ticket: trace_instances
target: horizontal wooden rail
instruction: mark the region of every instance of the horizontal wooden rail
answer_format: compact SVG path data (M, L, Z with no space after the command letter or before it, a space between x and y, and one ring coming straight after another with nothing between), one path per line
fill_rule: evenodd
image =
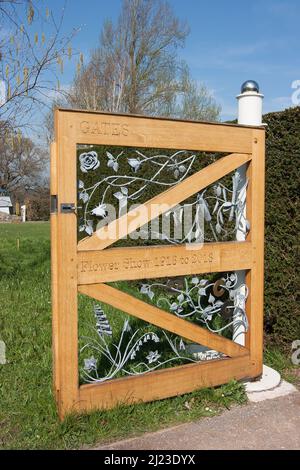
M64 110L58 111L70 123L69 132L73 133L79 144L89 144L143 147L166 149L200 150L210 152L229 152L250 153L252 148L252 137L253 129L236 125L229 126L219 123L185 122L168 119L150 119L145 117L117 115L109 115L98 113L80 113Z
M111 245L118 240L126 236L162 214L166 212L196 193L251 160L251 155L247 154L232 154L224 157L182 181L175 186L163 192L151 199L141 206L143 210L138 209L130 211L97 231L90 237L79 242L78 247L78 251L103 249Z
M223 243L206 243L201 246L191 245L115 248L97 251L78 252L78 284L81 285L122 280L144 279L215 272L250 269L252 265L252 248L250 242L227 242Z
M238 380L252 377L255 364L251 362L248 355L243 357L209 361L200 363L191 364L170 368L148 373L143 375L112 380L102 383L89 384L81 386L79 390L79 401L76 406L81 410L90 411L96 408L107 409L111 408L121 403L131 404L133 403L151 401L157 399L161 399L191 392L200 388L216 386L220 385L234 379Z
M155 306L149 304L121 291L105 284L95 284L93 285L79 286L79 292L94 298L124 312L185 338L189 340L223 353L231 357L242 356L247 354L247 349L234 342L186 320L179 318L174 314L169 313Z

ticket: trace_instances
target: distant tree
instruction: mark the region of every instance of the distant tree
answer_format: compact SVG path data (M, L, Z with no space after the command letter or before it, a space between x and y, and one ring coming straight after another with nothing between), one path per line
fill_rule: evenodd
M183 46L189 31L187 24L179 20L174 14L168 3L162 0L123 0L122 9L116 25L109 21L105 22L101 32L99 46L91 52L91 57L88 63L77 73L71 90L68 96L68 106L93 110L103 110L113 112L125 112L137 114L160 115L183 117L194 119L217 119L220 110L205 85L197 86L191 79L187 66L178 57L178 48Z
M16 132L6 124L0 123L0 128L5 137L0 140L0 187L6 189L12 194L26 187L35 187L40 178L40 176L47 164L47 156L44 150L35 145L32 140L22 135L20 131Z
M50 191L49 180L45 179L40 182L36 187L28 190L24 199L23 199L26 205L26 210L27 220L33 221L42 220L49 220L50 214L49 201L50 195Z
M212 94L203 83L198 84L196 81L191 78L188 68L186 67L183 71L181 81L182 79L182 88L183 90L180 95L175 97L174 100L172 110L172 114L180 118L197 120L214 121L218 120L221 108L216 102Z

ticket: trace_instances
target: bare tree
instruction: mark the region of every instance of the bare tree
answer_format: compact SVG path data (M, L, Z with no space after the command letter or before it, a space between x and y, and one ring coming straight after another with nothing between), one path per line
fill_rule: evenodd
M49 200L50 194L50 188L49 179L43 179L34 188L30 188L24 195L17 194L18 200L23 201L26 205L27 210L26 211L27 219L32 221L37 220L49 220L50 214Z
M67 57L71 58L73 54L70 41L75 33L75 29L68 37L62 37L61 31L64 14L64 7L58 18L47 8L43 13L40 9L41 3L30 0L0 0L0 85L1 89L0 98L0 120L6 121L15 126L30 126L32 121L31 117L36 111L36 104L44 106L46 98L53 89L59 89L59 73L63 72L64 62Z
M91 59L76 76L68 100L69 106L95 110L103 110L113 112L125 112L137 114L160 115L184 117L199 119L207 118L216 119L220 110L204 85L198 88L190 78L187 66L178 57L178 48L183 46L189 31L188 26L176 17L168 3L162 0L123 0L123 6L118 20L115 25L110 21L105 22L101 32L99 46L91 52ZM189 104L193 105L188 109Z
M203 83L198 83L191 78L187 65L183 70L181 79L182 87L182 91L174 98L173 105L171 109L171 112L173 116L185 119L197 120L214 121L218 120L221 108L216 102L212 94Z
M0 122L0 127L4 136L0 141L0 187L7 190L12 194L20 189L28 186L28 188L35 186L46 164L46 153L34 144L31 139L25 137L19 132L14 131L5 124Z

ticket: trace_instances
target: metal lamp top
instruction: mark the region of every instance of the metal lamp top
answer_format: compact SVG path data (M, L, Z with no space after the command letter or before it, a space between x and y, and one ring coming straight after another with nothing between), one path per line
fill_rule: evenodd
M257 82L253 80L248 80L244 82L241 87L241 92L242 94L246 92L255 92L259 93L259 86Z

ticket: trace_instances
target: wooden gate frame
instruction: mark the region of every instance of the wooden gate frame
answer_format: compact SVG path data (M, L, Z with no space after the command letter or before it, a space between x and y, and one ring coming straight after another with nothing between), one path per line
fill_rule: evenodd
M220 385L232 379L256 378L262 374L263 332L264 207L264 164L265 132L263 128L224 124L196 122L58 109L55 112L55 140L51 146L51 196L53 204L51 216L51 246L54 390L61 420L70 412L89 411L96 408L110 408L121 402L130 403L165 398L189 392L199 388ZM185 246L167 246L140 248L110 248L103 251L110 243L98 239L95 235L77 243L77 220L75 212L61 213L61 204L77 204L77 144L89 144L196 150L211 152L227 152L231 154L217 161L146 203L167 201L175 205L247 162L247 174L249 181L247 192L247 218L250 222L251 228L245 242L206 243L197 251L187 251ZM224 359L190 364L105 382L79 386L78 371L78 325L77 302L78 291L88 295L167 330L222 352L229 356ZM227 271L228 270L246 270L246 282L249 288L246 310L250 326L244 347L117 290L103 283L114 280ZM84 269L84 263L120 259L130 256L148 257L173 255L184 258L183 265L179 264L169 272L167 267L162 267L159 275L153 267L143 271L122 269L105 273L89 272ZM150 218L134 223L134 214L127 213L133 224L133 230L147 222ZM111 223L119 225L120 219ZM120 238L128 232L120 232ZM194 263L192 256L198 255Z

